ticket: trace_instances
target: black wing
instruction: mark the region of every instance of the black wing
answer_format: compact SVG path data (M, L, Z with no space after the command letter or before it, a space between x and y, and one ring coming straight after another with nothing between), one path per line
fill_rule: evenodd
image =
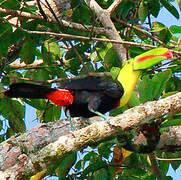
M105 93L109 96L117 98L121 98L123 94L124 90L123 90L122 86L112 80L112 78L108 76L103 77L93 76L87 76L80 79L72 80L70 80L62 84L61 84L59 88L64 89L66 89L74 92L77 91L83 91Z

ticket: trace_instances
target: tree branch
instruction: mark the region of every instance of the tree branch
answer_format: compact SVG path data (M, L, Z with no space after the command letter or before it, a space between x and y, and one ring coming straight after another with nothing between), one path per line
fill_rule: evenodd
M112 21L110 17L110 14L108 10L105 10L101 8L95 0L85 0L85 3L94 11L97 16L99 20L107 31L106 30L106 35L107 35L109 39L116 40L122 42L122 40ZM113 46L121 61L125 62L126 58L126 49L123 45L115 44L113 42Z
M159 39L158 38L151 35L145 31L144 31L138 27L136 26L132 26L134 25L125 22L121 20L119 20L120 23L133 29L143 34L151 39L155 41L164 47L171 48L167 46L169 45L166 45Z
M90 32L92 31L97 34L106 34L106 29L97 27L94 27L92 30L92 26L88 25L84 25L77 23L69 21L63 20L62 19L62 24L66 27L74 28L79 30L82 31ZM14 17L24 17L32 19L45 21L44 17L36 14L32 14L27 12L22 12L17 10L9 9L4 9L0 7L0 12L2 13L6 13ZM54 19L49 19L45 20L51 23L56 23L58 22Z
M69 152L74 151L80 150L85 147L89 144L93 144L101 141L108 138L115 138L115 135L121 131L125 131L137 127L141 124L145 122L151 122L151 119L153 119L176 113L181 112L181 92L174 95L161 100L157 101L148 102L144 104L130 109L126 111L122 114L115 117L111 117L106 121L97 122L90 125L82 129L70 133L70 124L67 122L57 121L53 123L41 124L29 131L21 135L12 137L4 142L0 144L0 165L1 169L0 172L1 176L5 179L24 179L23 175L26 171L26 175L30 176L42 170L47 168L49 164L59 160ZM170 151L170 145L176 148L173 150L181 150L181 127L178 127L172 131L171 127L169 134L168 131L162 135L157 149L167 150L168 147Z
M114 0L110 7L106 10L111 14L122 1L123 0Z
M149 48L157 48L157 46L150 45L141 43L137 43L128 41L122 41L111 39L105 39L90 37L92 38L88 37L75 35L60 33L49 32L37 31L31 31L20 28L18 28L25 32L31 34L36 34L49 35L54 36L67 38L72 39L76 39L89 40L101 42L109 42L115 44L122 44L130 46L144 47ZM175 52L177 51L172 51ZM177 53L179 53L178 51Z

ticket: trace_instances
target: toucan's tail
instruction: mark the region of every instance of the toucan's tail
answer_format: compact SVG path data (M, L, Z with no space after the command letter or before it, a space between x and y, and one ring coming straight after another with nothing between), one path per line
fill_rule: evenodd
M57 89L44 86L31 84L25 83L15 83L9 86L9 90L6 91L5 94L8 97L24 98L37 99L42 99L46 98L48 99L58 106L67 106L73 103L73 96L71 92L67 90L63 89Z

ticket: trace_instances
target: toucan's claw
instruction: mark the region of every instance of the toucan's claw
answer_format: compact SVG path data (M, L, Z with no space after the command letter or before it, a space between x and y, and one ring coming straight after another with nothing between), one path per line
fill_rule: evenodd
M100 116L105 120L107 120L107 116L106 116L103 114L97 111L95 111L91 109L89 109L91 112L97 114L99 116Z

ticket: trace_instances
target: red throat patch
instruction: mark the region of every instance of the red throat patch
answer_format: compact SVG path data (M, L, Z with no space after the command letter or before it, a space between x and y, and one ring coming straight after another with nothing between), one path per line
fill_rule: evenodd
M60 107L65 106L63 107L71 105L73 102L73 96L71 92L67 90L62 90L58 89L56 90L56 89L51 92L47 94L46 95L47 98L56 105Z

